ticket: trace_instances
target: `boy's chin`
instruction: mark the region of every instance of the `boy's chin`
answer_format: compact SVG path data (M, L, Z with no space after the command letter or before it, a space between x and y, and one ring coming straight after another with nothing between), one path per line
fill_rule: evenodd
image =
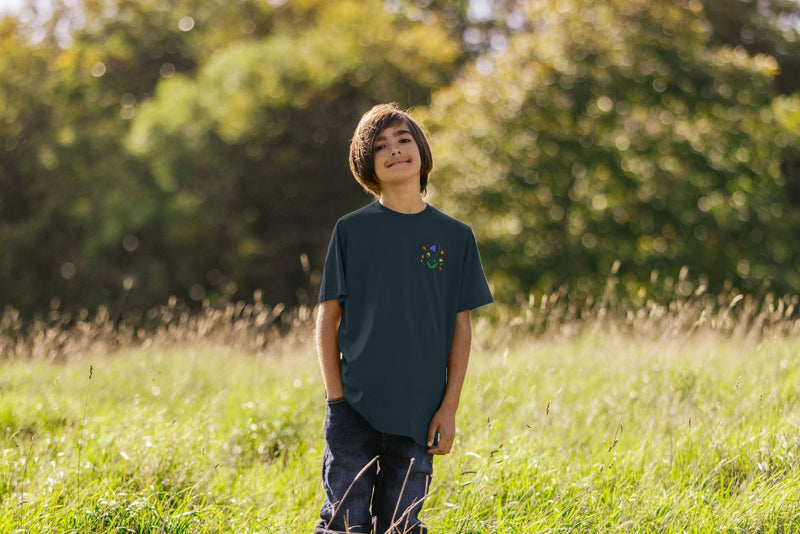
M420 177L418 173L417 175L411 175L403 177L397 176L390 176L383 179L378 179L382 189L395 189L414 186L419 187L420 183Z

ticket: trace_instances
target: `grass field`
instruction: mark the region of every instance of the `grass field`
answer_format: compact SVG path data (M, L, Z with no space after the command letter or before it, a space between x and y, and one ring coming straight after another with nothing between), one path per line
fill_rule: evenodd
M453 454L435 459L434 484L423 514L433 533L561 532L800 532L800 332L790 300L764 304L738 299L714 310L700 301L664 307L649 306L610 318L600 310L580 320L552 300L529 305L498 321L475 317L473 351L458 421L459 430ZM102 317L62 332L58 321L43 322L23 332L18 319L7 312L0 326L0 533L128 532L147 533L309 533L323 497L319 481L324 400L306 311L288 336L264 338L263 331L278 311L259 306L218 312L205 322L176 314L174 322L153 334L115 332Z

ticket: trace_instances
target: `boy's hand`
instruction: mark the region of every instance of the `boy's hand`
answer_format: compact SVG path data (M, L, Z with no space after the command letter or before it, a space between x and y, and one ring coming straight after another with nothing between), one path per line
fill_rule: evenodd
M451 451L456 431L455 416L455 410L451 410L444 407L440 407L433 417L430 424L428 434L428 454L445 455ZM439 433L439 440L437 446L432 446L437 432Z

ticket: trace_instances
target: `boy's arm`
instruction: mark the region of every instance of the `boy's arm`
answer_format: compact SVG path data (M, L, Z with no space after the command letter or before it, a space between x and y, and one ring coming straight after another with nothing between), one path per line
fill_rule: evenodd
M452 447L456 431L455 418L467 369L471 343L471 332L470 313L468 309L457 315L454 335L447 367L447 382L444 397L439 410L435 413L429 426L428 439L428 452L432 454L445 455L449 453ZM432 446L437 430L440 436L437 446Z
M317 314L316 327L316 347L326 393L328 400L340 398L344 396L340 370L340 352L337 334L342 312L338 300L328 300L320 303Z

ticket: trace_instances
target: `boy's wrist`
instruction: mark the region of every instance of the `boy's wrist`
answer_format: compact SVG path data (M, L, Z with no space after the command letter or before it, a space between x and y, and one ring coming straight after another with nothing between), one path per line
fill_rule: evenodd
M344 397L344 395L343 388L330 388L332 389L326 391L326 397L328 400L337 399Z
M452 400L444 399L440 406L440 410L450 411L454 413L457 411L459 404L459 400Z

